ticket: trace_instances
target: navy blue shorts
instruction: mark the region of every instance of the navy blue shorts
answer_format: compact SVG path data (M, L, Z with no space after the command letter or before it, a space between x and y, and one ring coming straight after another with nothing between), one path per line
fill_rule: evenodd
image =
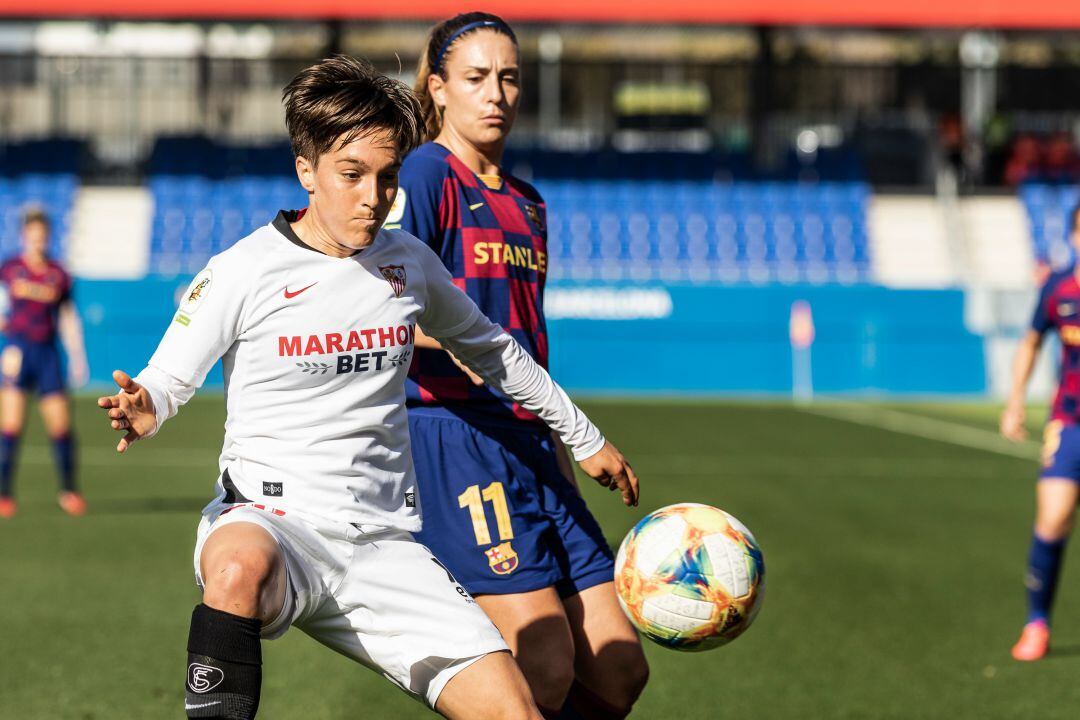
M14 387L28 392L36 390L40 397L65 390L62 365L59 349L54 342L36 343L15 339L9 341L0 354L0 369L5 387Z
M512 594L554 586L562 597L568 597L590 587L613 580L614 558L601 530L575 487L559 471L550 433L521 425L491 425L463 420L442 409L409 408L409 426L424 526L415 536L439 558L471 594Z

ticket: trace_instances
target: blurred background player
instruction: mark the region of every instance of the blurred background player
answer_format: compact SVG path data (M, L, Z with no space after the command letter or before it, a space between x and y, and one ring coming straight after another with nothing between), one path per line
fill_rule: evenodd
M74 443L69 405L57 340L58 334L67 354L69 379L76 388L86 383L88 371L80 320L72 298L72 279L61 265L49 257L50 222L43 210L31 209L24 214L21 231L22 253L0 265L0 281L7 297L8 311L3 321L3 330L7 342L0 357L0 373L4 381L0 393L0 517L12 517L17 510L13 490L13 476L18 447L25 424L27 393L36 390L44 426L52 444L60 483L59 506L70 515L82 516L87 504L76 488Z
M544 424L464 368L420 329L408 388L410 430L425 519L419 540L429 546L476 598L508 641L540 706L548 717L618 718L627 715L644 687L649 671L636 634L618 606L613 587L613 557L600 528L575 487L569 457ZM420 238L436 251L459 285L491 319L501 325L545 368L549 353L542 301L547 269L545 204L535 188L500 169L505 142L516 117L521 91L520 55L515 34L503 20L491 14L474 12L457 16L434 27L419 65L417 88L424 111L429 142L410 154L403 166L395 208L388 220Z
M1039 660L1049 651L1050 613L1060 573L1063 551L1073 525L1073 519L1080 493L1080 282L1074 266L1050 276L1041 291L1031 324L1015 356L1011 391L1000 421L1001 434L1017 443L1027 438L1024 427L1026 390L1046 332L1052 328L1057 329L1062 347L1059 384L1044 432L1042 467L1036 489L1036 514L1025 582L1028 596L1028 617L1020 638L1012 650L1014 659L1026 661ZM1070 238L1074 247L1080 248L1079 205L1070 214Z

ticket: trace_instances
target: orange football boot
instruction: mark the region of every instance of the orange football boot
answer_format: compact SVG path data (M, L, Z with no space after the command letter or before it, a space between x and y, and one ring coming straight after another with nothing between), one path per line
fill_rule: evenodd
M85 500L79 493L70 491L64 491L59 494L58 499L58 503L62 510L69 515L75 517L84 516L87 510L87 505Z
M1012 649L1012 657L1019 661L1034 661L1042 658L1048 653L1050 632L1046 622L1041 620L1036 620L1025 625L1020 638Z
M6 519L12 517L16 514L17 506L13 497L0 497L0 518Z

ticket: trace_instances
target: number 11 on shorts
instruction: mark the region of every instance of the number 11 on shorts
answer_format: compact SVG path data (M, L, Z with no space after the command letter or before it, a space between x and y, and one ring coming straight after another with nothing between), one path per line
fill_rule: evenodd
M475 536L478 545L488 545L492 543L488 524L484 508L484 501L491 502L495 513L500 541L504 542L513 539L513 533L509 511L502 482L495 481L481 491L478 484L469 486L458 498L460 508L468 508L472 522Z

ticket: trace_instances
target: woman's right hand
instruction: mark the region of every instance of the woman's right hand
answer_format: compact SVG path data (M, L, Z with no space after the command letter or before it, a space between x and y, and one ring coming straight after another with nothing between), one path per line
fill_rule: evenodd
M106 410L114 430L125 432L125 436L119 442L116 449L123 454L133 442L153 434L157 427L157 419L152 399L147 390L132 379L130 375L120 370L115 370L112 377L119 387L119 392L115 395L98 398L97 405Z
M1016 442L1020 442L1026 440L1028 435L1025 425L1026 413L1024 405L1015 403L1009 403L1003 411L1000 420L1000 432L1002 436L1011 441Z

